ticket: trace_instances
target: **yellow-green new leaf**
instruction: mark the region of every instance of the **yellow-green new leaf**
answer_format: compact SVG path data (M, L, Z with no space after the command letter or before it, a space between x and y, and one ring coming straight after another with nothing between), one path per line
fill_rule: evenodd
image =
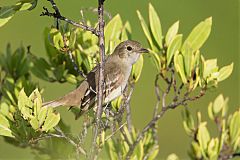
M147 25L146 24L146 23L140 12L137 10L137 14L140 21L140 23L144 32L145 35L150 45L154 52L155 50L155 52L158 51L154 45L152 39L151 34L150 36L150 32Z
M205 155L205 152L208 146L208 144L210 140L210 136L207 128L206 127L206 122L201 122L203 123L200 123L198 130L197 137L198 142L199 140L200 147L203 155Z
M187 82L187 81L184 69L184 62L183 57L182 55L177 53L176 55L175 53L174 60L174 65L181 78L183 83L186 84Z
M48 131L57 125L60 120L60 114L58 113L54 113L52 109L49 108L47 116L43 126L42 125L42 130L47 132Z
M161 49L162 47L163 49L162 40L162 30L160 20L157 13L151 3L149 3L149 18L151 31L155 40Z
M156 66L158 72L159 70L160 72L161 66L161 61L159 55L152 50L150 50L150 53L151 59L154 65Z
M166 45L169 46L173 39L174 39L178 32L179 26L179 21L175 22L168 30L165 38Z
M204 21L200 22L192 31L185 41L183 45L182 50L183 52L186 48L188 43L191 47L193 52L194 52L200 48L204 43L207 39L211 31L212 21L212 17L208 18Z
M22 114L24 119L32 118L33 117L32 114L32 109L33 105L32 101L28 98L24 91L24 89L22 89L19 94L18 101L18 107Z
M143 66L143 57L141 54L140 57L138 61L133 65L131 75L133 79L134 83L136 83L140 77Z
M170 62L171 64L172 58L174 55L180 48L182 44L182 35L178 35L174 37L173 38L173 39L170 44L167 50L167 66L169 66Z
M109 49L110 41L116 42L115 41L120 38L121 30L122 30L122 26L123 26L121 18L119 14L118 14L112 18L110 22L109 21L105 28L105 44L106 52L110 50Z
M167 158L167 160L179 160L179 157L174 153L170 154Z
M239 136L240 138L240 126L239 128L240 124L240 110L239 110L235 112L232 117L230 123L229 130L230 132L230 136L231 144L235 144L236 141Z
M6 119L1 113L0 115L0 135L10 137L14 137L11 130L10 129L10 125L8 119L7 121L7 117Z
M191 65L194 58L191 46L190 45L186 45L186 47L184 51L182 51L182 53L184 60L184 65L185 71L187 78L191 77L191 72L193 68L190 67L193 65Z
M50 41L55 48L59 50L64 47L64 43L62 33L61 35L60 31L55 28L52 28L50 31L49 35Z
M211 101L208 106L208 115L211 120L214 120L215 118L213 112L213 103Z
M231 74L233 70L233 63L230 64L230 65L222 67L219 71L219 75L217 79L218 79L218 82L222 81L228 78Z
M215 100L213 104L213 112L215 115L219 113L222 109L225 104L225 102L224 98L222 94L220 94Z
M204 63L203 73L203 77L204 79L208 77L213 73L218 71L217 60L218 59L208 59L210 60L205 60Z
M130 37L131 31L132 33L131 27L129 22L127 21L123 27L121 37L121 41L124 41L129 39Z

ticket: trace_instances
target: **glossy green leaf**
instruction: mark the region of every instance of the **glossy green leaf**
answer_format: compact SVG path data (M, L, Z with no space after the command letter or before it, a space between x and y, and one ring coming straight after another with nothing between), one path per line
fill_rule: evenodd
M228 78L231 74L233 70L233 63L230 64L230 65L222 67L219 71L219 75L217 79L218 79L219 82L224 80Z
M168 67L171 62L172 60L172 56L173 57L175 53L177 53L180 48L182 44L182 35L178 35L174 37L173 38L173 39L170 44L167 50L167 65Z
M0 135L10 137L14 137L10 128L10 125L8 120L1 114L0 115Z
M162 30L160 20L157 13L151 3L149 3L149 18L151 31L155 40L161 49L162 47L163 49L162 40Z
M175 22L168 30L165 38L166 45L169 46L173 39L174 39L178 32L179 26L179 21Z
M136 83L140 77L143 66L143 57L144 56L140 55L139 60L133 65L131 73L131 77L133 78L134 83Z
M48 113L45 121L43 127L42 125L42 130L44 131L48 131L57 125L60 120L60 114L58 113L54 113L50 107L48 110Z
M188 44L189 45L190 45L193 52L197 51L204 43L207 39L211 31L212 21L212 17L208 18L204 21L200 22L192 31L185 41L182 47L182 51L184 52Z

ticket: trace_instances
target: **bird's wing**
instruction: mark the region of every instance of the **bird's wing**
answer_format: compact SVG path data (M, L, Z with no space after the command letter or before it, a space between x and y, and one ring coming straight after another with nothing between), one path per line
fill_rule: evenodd
M110 66L107 62L104 67L104 82L103 95L103 99L104 99L114 90L120 86L122 82L123 82L124 76L120 67L117 66L117 64L111 63ZM87 91L86 90L85 95L82 100L81 106L81 110L84 111L89 110L89 107L93 107L91 106L96 102L96 98L98 87L98 82L99 66L96 66L87 76L87 82L89 83L89 87Z

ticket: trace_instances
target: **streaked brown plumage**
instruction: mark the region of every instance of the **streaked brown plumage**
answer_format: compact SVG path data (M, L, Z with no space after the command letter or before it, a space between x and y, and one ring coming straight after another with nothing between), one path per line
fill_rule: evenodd
M113 100L122 94L126 86L131 72L132 66L138 59L141 53L147 52L149 51L141 47L141 44L135 41L128 40L121 43L117 46L112 54L106 58L104 66L104 81L103 98L105 104ZM80 106L80 114L82 114L89 110L95 104L96 100L96 96L98 88L99 67L97 65L92 71L88 73L87 78L82 82L78 88L67 94L59 99L44 103L43 106L47 107L68 106Z

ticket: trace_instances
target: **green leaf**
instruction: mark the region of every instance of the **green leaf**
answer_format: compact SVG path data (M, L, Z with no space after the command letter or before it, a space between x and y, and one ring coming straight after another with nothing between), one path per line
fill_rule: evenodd
M52 28L50 31L49 36L51 44L57 49L60 50L64 47L64 44L63 37L60 31L55 28Z
M204 79L208 78L211 74L218 71L217 60L218 59L208 59L210 60L206 60L204 63L203 73L203 77Z
M231 119L229 128L230 134L230 136L231 144L235 144L238 137L240 137L240 126L239 128L240 124L240 110L239 110L237 111L233 114L233 115Z
M77 84L78 80L77 81L77 77L72 74L68 74L66 75L66 79L69 83L76 84Z
M119 14L118 14L112 18L110 22L109 21L105 28L105 44L106 52L112 52L109 50L110 42L111 40L113 43L117 43L114 41L119 40L123 24L122 25L122 21L121 18Z
M42 126L42 125L44 122L46 118L48 109L46 108L44 108L42 107L37 115L38 124L39 126L38 127Z
M7 6L3 7L0 7L0 27L1 27L7 23L14 15L16 13L15 6Z
M0 135L10 137L14 137L10 128L10 125L8 120L1 114L0 115Z
M69 43L69 47L70 49L74 49L76 40L77 35L76 37L76 30L72 30L70 34Z
M167 50L167 65L168 67L171 62L172 60L172 56L173 57L176 52L177 54L177 52L180 48L182 44L182 35L178 35L174 37L173 38L173 39L170 44Z
M204 43L207 39L211 31L212 21L212 17L208 18L204 21L200 22L192 31L185 41L182 47L182 51L184 52L187 46L187 44L189 44L193 52L197 51Z
M22 114L24 119L32 118L33 117L32 114L33 103L32 102L27 96L24 91L24 89L22 89L19 94L18 99L18 107Z
M174 153L170 154L167 158L167 160L179 160L178 156Z
M169 46L173 39L174 39L178 32L179 26L179 21L178 21L174 23L168 30L165 38L166 46Z
M184 63L182 54L177 54L179 53L175 54L174 59L174 65L176 69L176 70L179 74L181 78L183 83L186 84L187 82L187 81L184 69Z
M190 67L193 65L191 65L194 58L193 55L192 48L191 50L190 46L187 45L186 49L182 52L183 57L184 61L184 67L187 78L191 77L191 72L193 68Z
M213 103L211 101L208 106L208 115L211 120L212 120L216 119L214 118L213 109Z
M155 40L161 49L162 47L163 49L162 40L162 32L160 20L157 14L157 13L151 3L149 3L149 18L151 31Z
M158 72L159 70L160 72L161 66L161 62L160 58L158 54L151 50L150 49L150 53L151 59L153 63L156 67Z
M137 14L140 21L140 23L144 32L145 35L150 45L153 50L154 51L158 51L154 45L152 39L150 32L147 25L146 24L146 23L140 12L137 10Z
M225 103L223 95L221 93L215 100L213 104L213 112L215 115L219 113L222 109L224 105L224 101Z
M206 122L201 122L198 128L197 139L199 141L200 147L202 154L206 156L206 153L205 153L208 146L208 144L210 140L210 136L207 128L206 127Z
M32 10L37 4L37 0L20 0L20 1L15 4L15 5L0 7L0 27L1 27L7 23L14 15L17 11L30 10Z
M143 57L144 56L140 55L139 60L133 65L132 69L131 76L133 79L134 83L136 83L140 77L143 66Z
M51 108L49 108L48 111L48 113L45 121L43 127L42 125L42 130L45 131L47 131L51 129L57 125L60 120L60 115L58 112L57 114L53 112Z
M230 63L232 64L222 67L219 71L219 75L217 79L218 79L218 82L222 81L228 78L231 74L233 70L233 63Z
M118 159L118 154L117 156L118 151L117 153L116 149L114 145L114 141L111 139L107 141L106 149L109 157L109 159L114 160Z
M123 41L127 40L131 38L131 31L132 33L131 27L129 22L127 21L123 27L121 37L121 41Z
M29 121L33 129L37 130L38 128L39 130L39 123L37 117L34 117Z

